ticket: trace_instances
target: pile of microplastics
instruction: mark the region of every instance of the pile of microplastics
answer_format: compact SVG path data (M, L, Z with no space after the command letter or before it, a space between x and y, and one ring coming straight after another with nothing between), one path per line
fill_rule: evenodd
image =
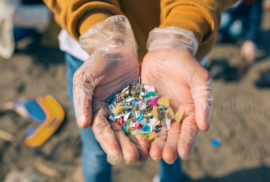
M110 115L109 119L120 124L123 130L127 134L135 135L138 134L146 134L148 139L149 140L153 140L162 127L166 130L169 130L170 128L171 121L175 120L176 122L180 122L184 114L183 110L179 111L175 114L169 104L169 98L165 97L159 98L159 94L155 93L155 88L150 86L142 85L140 83L140 78L139 82L133 85L130 85L123 89L121 93L111 95L106 101L111 104L108 107L110 111Z

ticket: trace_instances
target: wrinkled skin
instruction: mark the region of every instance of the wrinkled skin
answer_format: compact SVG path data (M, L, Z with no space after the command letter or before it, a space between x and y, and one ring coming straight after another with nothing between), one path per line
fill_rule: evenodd
M188 50L177 50L177 51L166 49L160 49L149 52L144 58L142 66L142 74L141 72L142 83L156 88L158 93L162 96L168 96L170 99L170 104L175 112L175 113L180 110L184 110L185 114L182 122L179 123L173 122L169 131L163 131L158 136L151 144L149 154L152 159L157 160L162 158L169 164L173 163L179 155L183 159L189 158L194 150L198 128L203 131L208 131L210 124L210 119L213 106L213 99L211 95L211 80L208 72L192 55Z
M127 46L119 46L108 49L110 50L104 56L101 51L95 50L94 52L89 58L75 73L73 81L74 85L73 89L74 101L74 105L77 122L80 128L87 128L91 126L97 140L107 155L108 162L112 164L118 164L123 160L127 164L145 161L148 157L149 143L145 136L138 135L134 137L130 136L126 136L121 127L118 123L108 121L109 111L105 102L109 96L120 91L131 83L137 82L140 73L140 69L138 61L135 56L131 52Z

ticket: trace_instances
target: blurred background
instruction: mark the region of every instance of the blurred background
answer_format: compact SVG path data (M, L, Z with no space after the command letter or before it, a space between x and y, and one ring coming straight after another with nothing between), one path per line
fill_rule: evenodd
M258 5L252 1L248 1L254 6L246 13L246 6L236 10L230 10L222 15L221 28L217 38L217 42L209 56L209 60L206 67L209 71L213 79L213 85L214 107L211 127L208 132L199 132L195 152L191 159L182 162L183 182L265 182L270 181L270 75L270 1L265 0ZM59 128L43 145L33 148L25 145L24 141L29 128L36 127L36 124L25 119L13 111L0 110L0 181L10 182L11 176L15 179L16 175L28 181L52 182L56 181L75 182L74 175L79 164L81 145L80 137L76 127L66 89L66 67L64 57L64 53L59 50L57 37L61 29L54 21L52 13L40 1L22 0L24 1L9 0L14 2L14 6L17 10L12 18L7 18L9 10L3 8L0 0L0 105L10 101L17 101L40 96L52 95L58 101L65 111L65 119ZM150 182L158 171L158 163L148 159L145 163L128 166L123 164L113 167L113 180L118 182L131 181ZM252 12L252 17L244 15ZM10 23L3 24L3 19ZM252 26L247 24L253 22Z

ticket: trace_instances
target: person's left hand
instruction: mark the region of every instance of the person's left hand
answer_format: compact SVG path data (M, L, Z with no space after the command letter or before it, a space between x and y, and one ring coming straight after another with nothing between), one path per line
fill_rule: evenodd
M244 42L241 49L241 55L244 59L247 65L248 65L254 62L256 54L256 46L254 42L250 40L248 40Z
M182 122L180 123L173 122L169 131L162 131L152 143L150 149L149 155L152 159L157 160L163 158L166 163L173 163L179 155L183 159L189 158L194 150L198 128L203 131L209 130L211 112L213 107L213 99L211 93L211 80L208 72L192 55L189 51L185 50L158 49L149 52L145 57L142 64L142 71L141 75L143 84L152 86L156 88L158 93L162 96L168 96L170 99L170 104L175 113L180 110L186 111Z

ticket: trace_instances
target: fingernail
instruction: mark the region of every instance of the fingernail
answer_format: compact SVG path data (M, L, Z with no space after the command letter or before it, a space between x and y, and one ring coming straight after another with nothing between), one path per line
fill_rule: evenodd
M161 158L153 158L151 159L157 162L159 162Z
M122 157L113 157L115 158L108 156L107 157L108 164L109 163L112 165L116 165L120 163L121 163L122 159Z
M172 165L170 164L174 164L175 160L174 160L170 162L166 162L165 160L166 163Z
M79 116L78 115L77 120L78 126L83 129L84 129L88 127L86 122L85 121L86 119L84 118L87 118L83 115Z

